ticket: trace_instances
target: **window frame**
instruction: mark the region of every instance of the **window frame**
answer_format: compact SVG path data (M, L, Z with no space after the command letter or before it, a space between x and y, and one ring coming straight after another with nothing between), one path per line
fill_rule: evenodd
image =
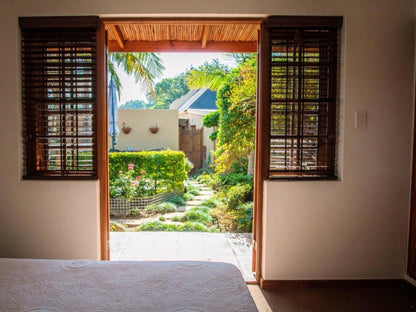
M97 120L98 74L97 61L98 53L97 36L100 25L100 20L98 16L74 16L72 17L19 17L19 24L21 32L22 90L23 146L23 179L48 180L98 180L98 149ZM79 34L87 44L85 49L88 60L79 60L83 65L78 64L78 58L83 56L81 40L72 35L65 38L56 35L60 33L67 34ZM51 95L51 87L44 85L46 81L56 80L56 69L53 74L51 63L56 68L59 63L59 87L54 86L54 93L59 95ZM51 149L60 150L57 153L61 166L58 170L50 165ZM52 119L58 125L53 131L49 123ZM75 76L69 79L65 77L69 71L75 72ZM56 147L51 148L51 137L58 142ZM86 156L81 154L83 149L91 151L91 157L87 151ZM47 104L50 97L55 101L55 105ZM43 39L42 34L49 34L50 39ZM36 73L41 73L42 78L35 78ZM53 60L49 61L52 54L56 50ZM83 83L77 76L86 78ZM33 61L36 57L41 60L37 63ZM87 144L90 148L82 147L82 143ZM56 49L57 44L65 47ZM67 66L72 61L73 66ZM42 87L35 87L41 83ZM82 93L86 94L82 100ZM85 74L90 70L91 74ZM86 159L82 160L83 155Z
M338 16L332 16L328 17L316 16L301 17L297 16L269 16L265 22L265 30L268 34L267 48L265 49L268 56L262 58L267 60L267 65L262 65L268 67L267 71L263 69L263 89L267 83L269 85L265 89L267 93L267 98L262 100L261 106L263 109L262 119L266 119L263 123L264 130L263 135L265 138L262 144L264 164L264 169L267 173L263 176L268 179L279 180L337 180L337 152L338 146L337 141L339 125L338 124L339 89L340 45L340 30L343 22L343 18ZM328 150L324 151L328 154L325 166L328 168L324 170L318 170L298 169L294 170L289 168L285 169L275 170L271 170L272 154L272 139L276 138L272 133L273 124L271 120L273 115L272 110L272 49L273 31L282 31L307 30L328 31L336 36L336 42L335 51L330 51L334 54L336 63L331 69L331 75L328 90L332 99L332 106L329 107L328 120L325 126L329 128L329 133L324 137L327 141L331 140L330 144L325 146ZM322 144L319 146L319 140L322 140L321 133L316 133L316 139L317 143L316 154L323 153ZM301 119L300 114L300 107L304 106L300 103L305 100L298 98L299 102L298 114L295 118ZM289 138L287 130L282 137ZM318 156L316 156L316 167L318 167ZM304 90L299 86L300 92L302 95ZM296 151L290 150L293 154L297 157ZM297 139L302 138L298 133ZM284 166L289 167L286 163L286 157ZM291 101L287 97L285 101ZM316 126L318 132L320 126ZM316 87L319 91L320 86Z

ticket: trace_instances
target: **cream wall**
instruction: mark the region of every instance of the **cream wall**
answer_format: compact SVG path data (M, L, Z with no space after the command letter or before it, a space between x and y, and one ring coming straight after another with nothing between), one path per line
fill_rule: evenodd
M120 134L116 137L118 141L115 148L119 150L127 150L128 145L134 150L141 150L164 149L178 150L178 113L174 110L140 110L130 109L124 110L122 109L118 111L118 117L117 124L120 130ZM128 134L123 133L122 129L123 121L132 128L131 132ZM156 124L159 128L158 132L154 134L150 132L149 128L155 126ZM109 145L110 147L113 139L109 136Z
M266 182L264 224L265 239L263 270L265 279L352 278L401 278L405 273L409 203L414 81L414 0L348 0L274 0L220 0L204 1L188 0L176 1L158 0L150 1L128 0L61 1L55 0L16 0L11 2L2 1L0 5L0 33L2 40L0 55L2 66L0 73L0 124L2 128L0 162L0 215L2 222L0 229L0 256L75 258L97 258L99 246L97 237L98 227L98 184L94 182L37 182L20 180L21 162L19 48L17 17L27 15L76 15L96 14L107 15L158 14L163 16L184 14L205 15L235 14L282 15L344 15L341 112L340 181L326 182ZM363 108L368 111L368 128L354 129L354 111Z

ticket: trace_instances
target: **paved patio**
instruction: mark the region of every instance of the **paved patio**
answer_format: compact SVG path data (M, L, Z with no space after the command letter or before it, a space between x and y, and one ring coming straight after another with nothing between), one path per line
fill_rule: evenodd
M255 281L251 267L252 255L251 238L251 234L245 233L210 233L188 232L110 232L110 260L118 261L137 260L141 261L148 260L183 260L214 261L231 263L237 266L240 270L246 281Z

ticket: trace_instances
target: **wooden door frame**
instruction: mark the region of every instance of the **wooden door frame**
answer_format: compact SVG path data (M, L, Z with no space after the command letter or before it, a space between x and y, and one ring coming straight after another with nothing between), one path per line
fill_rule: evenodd
M270 56L268 52L269 47L267 30L265 26L265 18L259 18L258 21L261 27L258 39L258 65L256 127L255 152L254 197L253 230L253 267L256 279L259 282L262 278L263 224L263 186L267 176L268 169L264 160L269 157L268 153L269 147L268 132L269 122L268 115L269 109L268 105L269 101L269 81L268 74L270 70L269 65L269 60ZM109 193L107 123L106 67L105 50L105 32L104 27L106 23L113 23L117 21L121 21L126 24L131 23L145 23L155 19L143 18L112 18L110 19L102 18L99 38L98 61L99 74L98 81L98 97L99 101L98 120L98 130L99 136L98 153L100 196L100 234L101 260L109 260L109 223L110 219L109 202ZM240 23L245 18L220 18L216 19L209 19L211 22L229 20L229 21L238 20ZM202 18L185 18L186 20L195 24L208 21ZM170 23L175 20L183 22L184 18L174 19L170 18L162 19L158 20L162 22L164 20ZM245 19L251 23L253 19Z
M97 34L97 107L97 125L98 163L99 192L100 232L99 236L100 242L100 254L101 260L109 260L109 224L110 220L109 201L109 176L108 143L108 126L107 91L107 79L106 38L104 24L102 20L100 22L100 28Z
M410 208L409 227L408 248L407 267L407 273L411 278L416 279L416 100L414 105L415 109L414 113L413 130L413 146L412 161L412 165L411 194ZM416 99L416 93L415 96Z

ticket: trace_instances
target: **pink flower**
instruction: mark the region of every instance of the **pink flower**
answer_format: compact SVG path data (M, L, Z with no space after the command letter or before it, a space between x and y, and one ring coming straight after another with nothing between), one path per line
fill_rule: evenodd
M140 171L140 174L145 174L146 172L147 171L144 170Z
M134 179L137 181L141 179L140 178L142 177L138 176Z
M124 172L120 170L119 173L120 174L122 174Z
M133 164L128 164L128 170L133 170L135 165Z

